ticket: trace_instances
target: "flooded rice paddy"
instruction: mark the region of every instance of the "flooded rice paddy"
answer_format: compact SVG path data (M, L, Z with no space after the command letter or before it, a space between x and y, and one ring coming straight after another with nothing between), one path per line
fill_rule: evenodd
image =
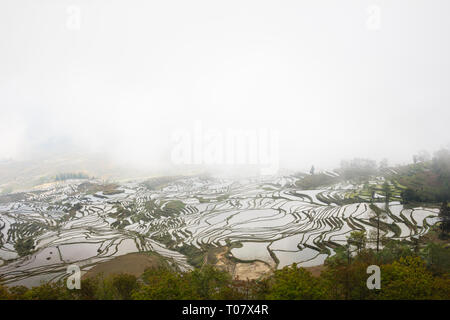
M53 184L40 189L0 198L0 281L10 285L36 285L43 281L53 281L66 277L66 266L76 263L84 272L99 263L130 252L154 251L181 270L192 269L180 248L188 246L202 249L206 246L223 246L235 243L230 253L239 261L261 261L274 268L281 268L295 262L305 267L319 265L330 255L334 253L336 246L344 244L349 233L355 230L370 230L374 228L373 214L367 202L345 204L342 200L359 187L348 183L331 186L320 190L300 190L294 185L297 178L289 176L237 181L203 178L184 178L173 181L155 190L138 182L128 183L118 186L112 191L97 191L102 188L97 181L75 180ZM386 226L382 232L388 238L405 239L425 233L437 220L438 210L422 207L405 209L398 201L392 201L384 221ZM18 255L17 244L21 239L33 239L33 246L27 254ZM384 209L384 203L378 203L380 208Z

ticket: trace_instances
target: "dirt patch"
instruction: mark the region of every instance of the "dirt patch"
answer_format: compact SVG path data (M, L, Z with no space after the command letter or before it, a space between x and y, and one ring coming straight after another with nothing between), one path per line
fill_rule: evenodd
M119 187L117 184L98 184L89 182L85 182L80 184L77 188L78 192L84 192L90 194L91 194L102 191L107 193L111 193L111 191L113 195L115 191L120 191L116 189Z
M160 258L154 255L150 255L145 253L132 253L116 257L108 261L99 264L95 266L82 276L82 280L83 279L94 277L102 273L105 277L111 274L124 273L133 275L137 277L141 276L147 268L156 268L164 265L163 264Z
M240 280L253 280L257 279L262 278L269 275L273 272L272 268L267 264L263 262L259 261L249 262L248 263L238 262L237 263L228 258L229 248L227 247L222 247L216 255L216 262L214 265L219 269L227 271L231 274L233 279Z
M267 264L259 261L247 263L238 263L236 264L233 276L236 280L254 280L262 278L271 274L272 270Z

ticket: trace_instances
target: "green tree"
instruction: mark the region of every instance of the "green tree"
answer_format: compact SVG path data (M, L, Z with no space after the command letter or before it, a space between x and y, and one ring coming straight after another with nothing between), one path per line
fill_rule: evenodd
M9 292L8 291L7 287L4 286L0 284L0 300L7 300L11 299L11 296Z
M112 284L113 286L116 290L119 298L123 300L127 300L131 299L132 292L137 288L137 278L133 275L127 274L121 273L123 274L118 274L113 276L112 280Z
M364 250L359 254L349 263L338 263L328 264L326 270L321 274L321 278L325 281L327 290L331 299L375 299L378 295L373 291L368 289L366 283L368 276L366 272L368 266L375 263L374 256L370 254L370 251Z
M10 298L10 299L15 300L23 300L25 296L25 295L29 290L27 287L23 286L14 286L9 288Z
M31 289L27 291L24 295L24 299L31 300L66 300L71 298L71 295L69 291L65 286L64 282L58 282L56 283L45 283Z
M447 245L432 243L428 243L422 252L422 256L426 262L428 267L433 273L441 275L449 272L450 268L450 249Z
M381 219L386 219L387 215L385 211L382 210L374 204L373 203L369 205L372 211L373 218L375 218L376 222L376 232L375 237L376 247L376 251L379 252L380 248L381 237L380 235L381 227L380 225Z
M391 195L392 194L390 186L388 182L386 181L385 181L382 186L383 191L385 198L385 211L387 212L389 209L389 203Z
M189 279L192 286L195 290L200 299L212 299L216 298L217 293L222 290L226 290L227 286L231 283L231 278L230 274L224 271L221 271L209 265L207 265L200 269L196 269L189 274Z
M366 245L367 240L365 231L354 231L350 233L350 236L348 236L347 241L348 243L357 247L357 250L359 254L363 248L364 249Z
M280 270L276 270L272 279L272 283L270 288L270 292L265 298L270 299L304 300L319 299L326 299L327 296L325 288L323 284L320 280L320 278L313 277L312 274L303 268L299 267L294 263L292 266L284 268Z
M406 299L410 300L415 299L431 299L433 295L433 290L434 280L432 275L426 268L425 262L419 257L408 256L410 257L403 257L391 264L381 266L381 287L380 298L385 299L392 299L396 300L401 299Z
M34 240L31 238L19 238L14 245L14 247L19 256L24 256L30 254L35 247L34 246Z
M439 216L441 218L440 227L441 232L440 235L441 238L446 239L448 236L449 231L450 233L450 209L448 205L448 202L445 200L442 204L440 209Z
M181 274L165 268L153 269L147 269L142 276L143 284L136 290L132 294L132 298L136 300L172 300L195 299L197 298L193 289L190 285L188 280L186 274Z
M74 294L78 299L87 300L98 300L99 282L104 280L99 276L96 276L98 277L84 279L81 281L81 285L79 290L74 290Z
M413 189L409 188L407 188L401 192L402 203L405 204L407 204L414 201L420 201L420 199L417 194Z
M392 240L387 241L384 246L377 254L378 261L381 263L386 264L392 263L402 257L404 258L410 256L414 256L414 252L412 251L410 246L407 242L396 240Z

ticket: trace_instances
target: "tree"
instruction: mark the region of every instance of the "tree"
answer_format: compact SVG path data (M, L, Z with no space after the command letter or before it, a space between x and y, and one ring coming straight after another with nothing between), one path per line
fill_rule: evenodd
M299 267L295 264L293 264L289 267L285 267L280 270L276 270L274 274L270 292L267 296L267 299L301 300L308 299L326 299L326 291L320 279L313 277L311 273L303 268Z
M85 300L96 300L97 298L98 283L101 280L99 276L94 278L90 278L84 279L81 281L81 285L80 290L75 290L75 294L79 296L80 299Z
M14 245L14 247L19 256L24 256L30 254L34 248L34 240L31 238L19 238Z
M368 275L367 274L367 266L374 264L376 264L375 257L372 251L368 250L363 250L351 259L348 259L348 245L337 248L335 255L326 259L325 264L326 267L320 276L325 282L326 288L329 293L329 298L334 299L374 299L376 296L372 290L368 290L366 283Z
M8 291L7 287L3 286L0 283L0 300L7 300L11 299L11 296Z
M388 167L388 159L385 158L381 160L379 164L380 169L384 169Z
M177 273L171 270L164 268L155 269L151 268L146 270L142 276L143 284L136 290L132 294L132 298L136 300L170 300L193 299L198 298L195 293L193 288L189 285L188 276L184 274Z
M377 253L377 262L386 264L391 263L398 259L402 257L414 256L414 252L411 249L410 245L405 242L397 240L393 240L391 239L385 243L384 247Z
M27 287L23 286L14 286L9 288L8 288L10 295L10 299L15 300L23 300L25 296L25 295L29 290Z
M422 256L426 262L429 269L435 274L443 274L448 273L448 270L450 270L450 250L446 246L442 244L437 244L432 242L428 243L422 252Z
M375 188L371 185L368 186L368 187L371 199L370 202L373 203L375 195Z
M383 192L385 196L385 211L387 212L389 209L389 203L391 195L391 189L389 184L386 180L383 184L382 189L383 187Z
M125 274L121 273L123 274L118 274L113 276L112 283L113 287L117 290L118 296L123 300L127 300L131 299L131 297L133 290L137 288L137 280L135 276L129 274Z
M425 150L423 150L418 153L418 154L413 156L414 163L421 162L425 162L430 160L430 154Z
M370 238L375 238L376 244L376 249L377 253L379 252L380 242L381 241L380 230L381 229L380 222L381 219L385 219L387 217L386 212L384 212L378 207L374 204L370 204L370 208L372 209L373 216L376 220L376 234L374 237L371 233Z
M355 159L348 161L344 161L346 160L341 161L341 167L339 170L340 175L347 180L355 180L361 183L365 180L370 176L377 173L377 165L376 161L368 159L355 158Z
M425 262L419 257L408 256L410 257L401 258L391 264L381 266L382 282L380 296L383 299L405 299L409 300L414 299L431 299L433 295L433 290L434 280L432 275L426 268Z
M450 209L447 201L444 201L441 206L439 214L440 219L441 217L440 228L441 232L440 236L441 238L445 238L447 237L450 230Z
M413 201L419 201L419 198L416 192L412 189L411 188L407 188L401 192L402 203L405 204L407 204Z
M57 283L45 283L39 286L35 287L28 291L24 295L24 299L31 300L65 300L70 298L71 296L69 291L61 281Z
M355 245L357 248L358 253L360 253L362 249L364 249L366 245L366 235L365 231L354 231L352 232L351 232L349 237L347 238L347 242L352 245Z
M196 269L189 274L189 282L192 287L196 292L200 299L214 299L222 290L226 289L231 282L231 278L230 274L224 271L219 270L210 265L206 265L200 269Z

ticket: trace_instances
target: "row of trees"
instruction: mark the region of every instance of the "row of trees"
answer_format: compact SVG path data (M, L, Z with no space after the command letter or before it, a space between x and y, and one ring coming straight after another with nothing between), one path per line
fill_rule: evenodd
M305 183L308 187L308 183L313 185L313 187L317 187L323 185L327 183L334 183L341 179L348 180L352 180L356 181L360 183L366 180L371 176L379 174L379 169L384 169L388 167L388 160L386 159L381 160L378 166L376 161L370 159L360 158L355 158L351 160L342 160L339 168L334 170L340 174L340 178L334 177L329 176L324 174L320 174L316 175L316 170L313 164L309 172L310 176L304 177ZM318 181L320 177L323 181Z
M423 156L418 158L414 165L404 167L396 178L406 189L401 193L403 203L418 202L439 202L448 201L450 198L450 150L446 149L442 149L434 153L433 159Z
M262 280L254 281L244 281L232 280L230 275L211 266L207 266L190 272L180 273L167 268L147 269L139 279L134 276L126 274L118 274L105 277L90 278L82 281L80 290L68 290L64 283L49 283L30 289L23 287L6 288L0 285L0 299L134 299L138 300L159 299L292 299L450 299L450 252L446 246L428 243L418 249L407 242L391 241L377 251L366 248L367 239L358 234L353 234L347 245L336 249L336 254L328 259L320 276L314 277L309 271L294 264L276 271L270 276ZM381 290L368 290L366 283L368 277L367 270L368 265L378 265L381 269ZM356 251L349 249L356 244Z
M89 179L89 176L85 174L80 172L81 173L61 173L56 175L55 177L55 181L62 181L72 179Z
M439 216L441 218L440 225L440 238L443 239L447 239L449 238L450 228L450 208L447 201L444 201L441 206Z
M34 240L30 237L26 238L20 238L15 242L14 247L19 256L25 256L30 254L35 247L34 244Z

